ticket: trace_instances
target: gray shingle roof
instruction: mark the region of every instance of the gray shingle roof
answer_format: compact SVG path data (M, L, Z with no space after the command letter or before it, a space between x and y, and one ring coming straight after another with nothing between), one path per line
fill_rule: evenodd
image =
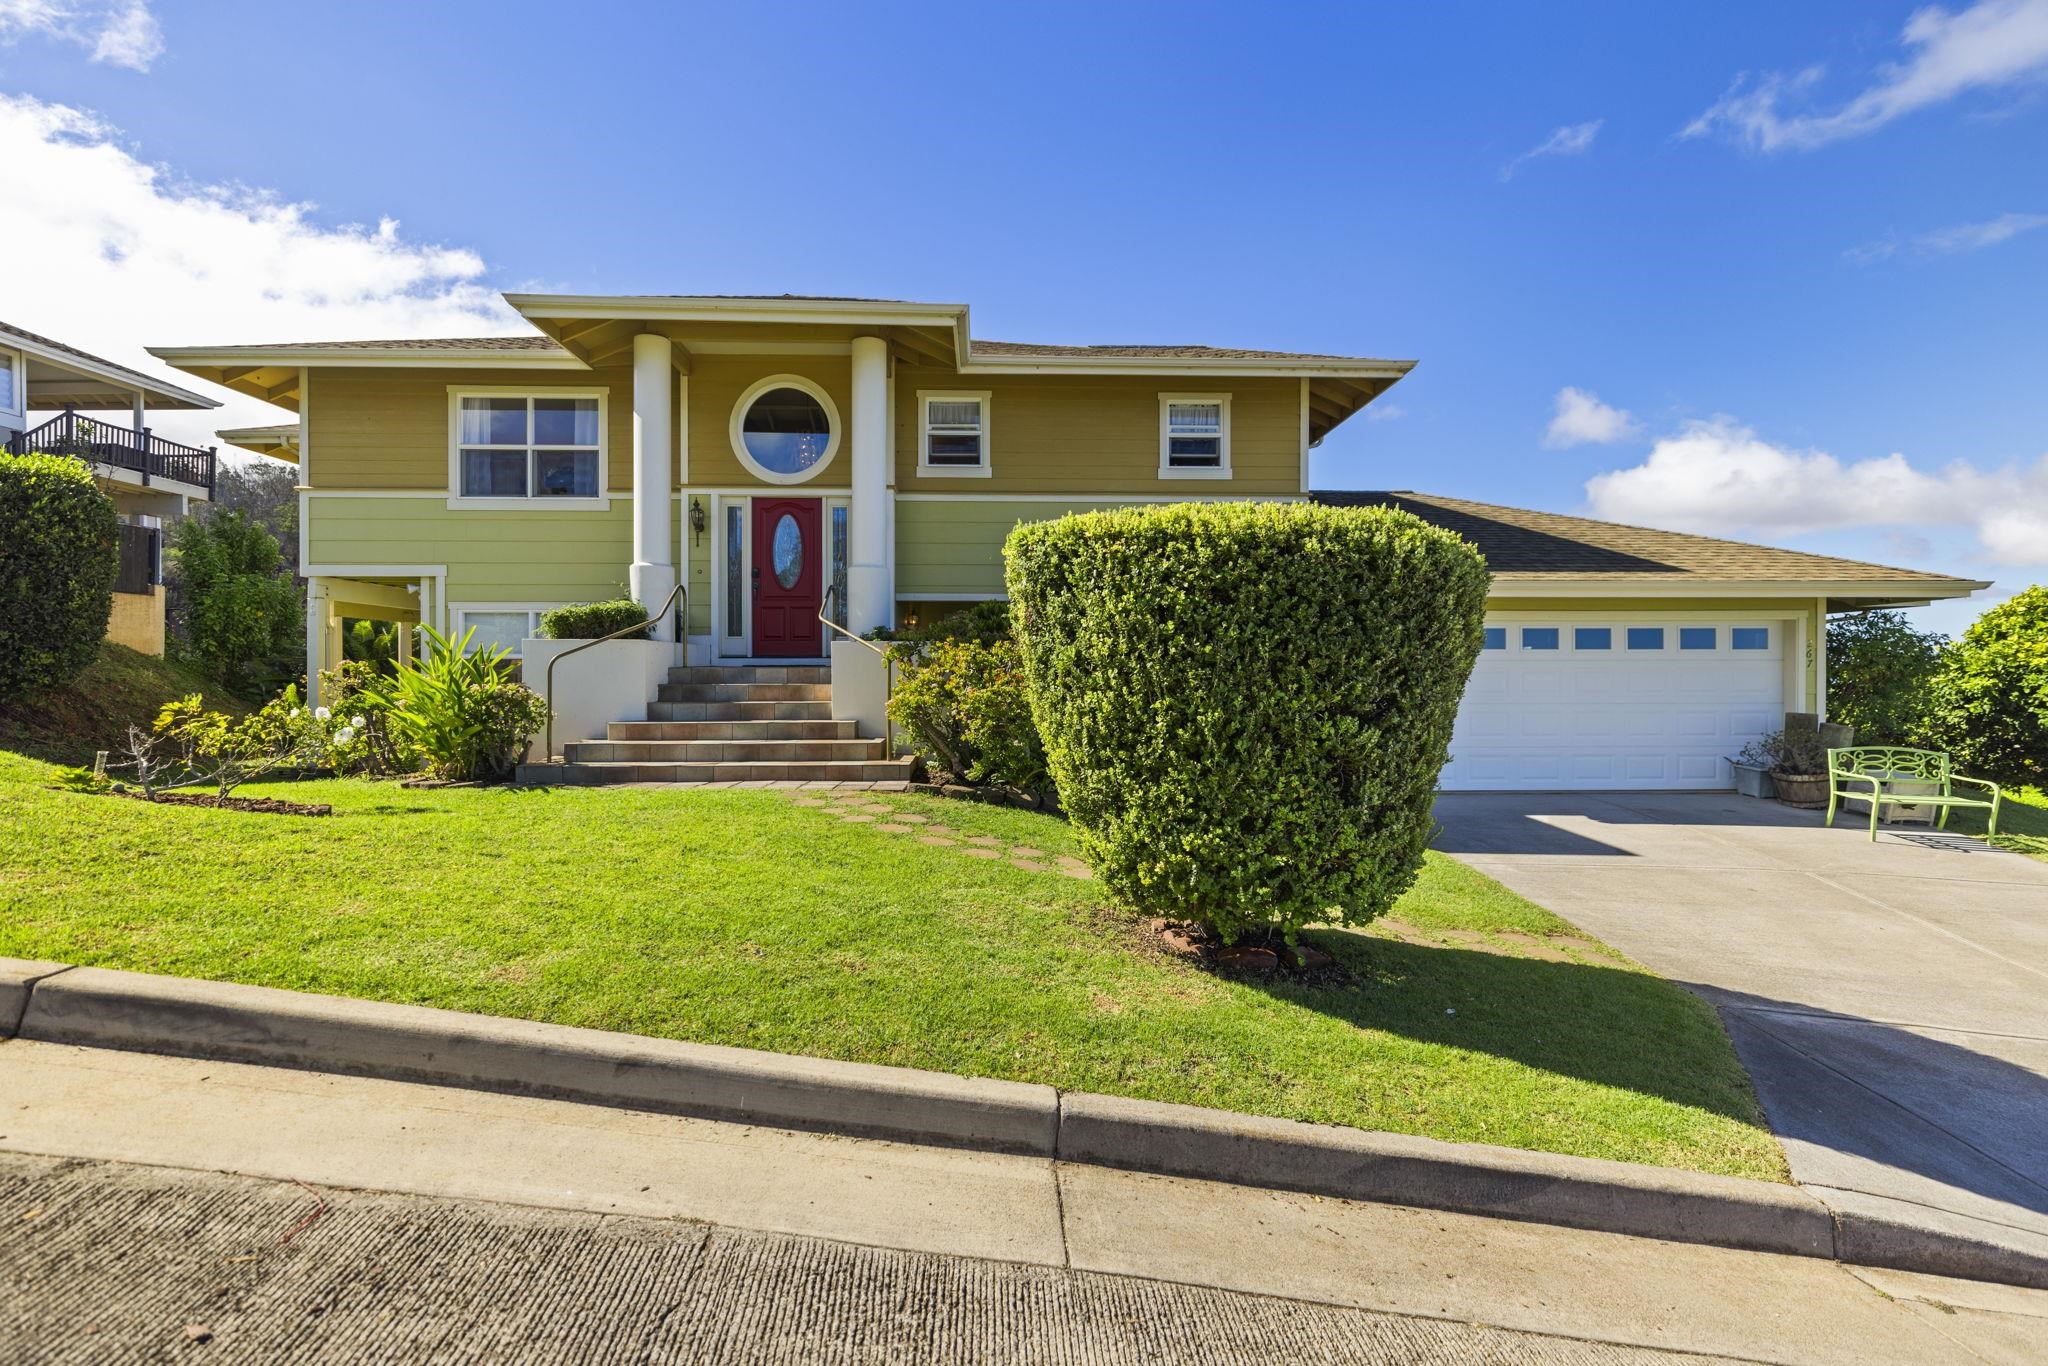
M1692 579L1718 582L1845 581L1885 581L1932 586L1971 583L1951 576L1684 533L1642 528L1585 518L1404 491L1316 491L1312 500L1333 506L1387 506L1404 510L1466 538L1482 552L1495 576L1523 580L1613 580L1637 588Z

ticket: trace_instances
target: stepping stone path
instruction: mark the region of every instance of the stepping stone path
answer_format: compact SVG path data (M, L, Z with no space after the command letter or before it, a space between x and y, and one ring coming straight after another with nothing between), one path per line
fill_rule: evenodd
M1080 881L1094 880L1094 873L1084 861L1070 855L1053 856L1030 845L1008 845L999 837L983 835L968 836L925 815L903 811L888 802L877 800L872 790L862 789L833 791L807 790L802 796L792 793L791 800L796 806L826 809L846 823L869 824L879 832L914 835L919 843L936 848L950 848L966 856L989 861L1002 860L1023 871L1061 874Z

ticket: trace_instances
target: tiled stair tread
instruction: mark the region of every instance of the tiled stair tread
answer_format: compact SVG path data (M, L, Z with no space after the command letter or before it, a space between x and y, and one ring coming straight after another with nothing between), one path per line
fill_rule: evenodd
M521 781L555 785L596 785L631 782L698 782L768 780L803 781L860 781L905 780L911 776L914 759L851 761L673 763L638 761L567 762L558 764L521 766Z
M657 701L649 704L649 719L654 721L787 720L828 721L832 719L829 701L771 702L767 701L713 702L679 702Z
M802 666L680 666L669 669L668 682L675 684L830 684L830 667Z
M568 762L632 761L637 762L791 761L860 761L883 758L883 741L854 738L845 740L779 740L757 741L710 740L615 740L570 742L563 747Z
M609 723L607 738L614 741L689 740L747 741L778 740L849 740L858 738L855 722L849 720L707 720L703 721L634 721Z
M756 684L752 683L666 683L658 685L657 700L671 702L767 702L830 701L831 684L806 683Z

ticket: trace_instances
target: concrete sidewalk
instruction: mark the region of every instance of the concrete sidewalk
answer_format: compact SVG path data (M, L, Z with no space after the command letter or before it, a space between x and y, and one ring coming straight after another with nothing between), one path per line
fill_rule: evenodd
M1438 802L1439 847L1717 1004L1800 1183L1835 1209L2041 1254L2048 1253L2048 865L1956 836L1885 831L1875 844L1855 821L1826 830L1818 814L1727 794L1603 794L1446 795Z
M1782 1362L2029 1361L2048 1351L2048 1292L1848 1267L1835 1263L1137 1174L1037 1158L792 1132L423 1085L18 1041L0 1043L0 1152L0 1254L0 1281L24 1290L0 1307L0 1353L83 1360L181 1351L184 1322L210 1330L222 1359L559 1358L566 1342L589 1354L729 1359L1430 1360L1628 1361L1664 1351ZM52 1163L44 1157L231 1174L263 1185ZM280 1244L322 1197L329 1211ZM346 1191L392 1192L432 1202L412 1205Z

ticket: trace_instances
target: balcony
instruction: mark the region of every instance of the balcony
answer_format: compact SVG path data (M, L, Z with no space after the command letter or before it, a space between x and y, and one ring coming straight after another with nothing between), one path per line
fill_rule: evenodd
M146 428L133 429L79 416L69 408L54 418L14 437L6 444L9 454L43 454L77 459L91 466L108 467L135 473L145 487L162 480L204 489L209 499L214 491L217 465L216 449L186 446L154 435Z

